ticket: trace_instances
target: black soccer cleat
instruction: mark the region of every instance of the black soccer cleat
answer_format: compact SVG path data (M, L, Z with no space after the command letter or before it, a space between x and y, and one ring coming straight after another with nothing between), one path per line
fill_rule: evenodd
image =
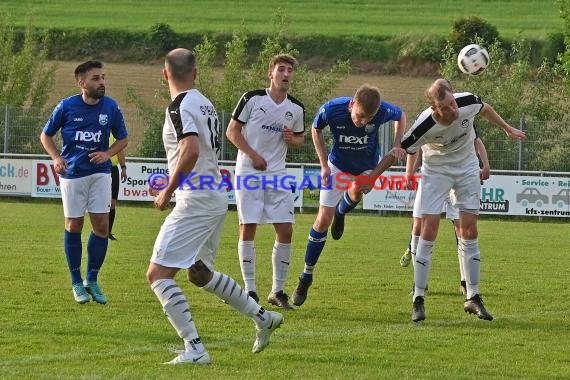
M298 285L293 294L293 304L297 306L301 306L305 301L307 297L308 290L312 283L312 279L310 280L305 280L301 277L300 276Z
M344 231L345 219L345 215L342 215L338 214L335 210L335 215L334 215L331 227L331 235L334 240L339 240L342 236Z
M425 317L424 297L420 296L419 296L413 301L412 314L412 320L413 322L417 322L425 320L426 316Z
M259 305L259 297L255 291L248 291L248 296L255 300Z
M289 303L289 296L281 290L280 291L273 293L273 292L269 294L267 299L268 303L286 309L293 309L293 308Z
M482 298L477 294L475 296L465 301L464 306L464 311L471 314L475 314L480 319L491 321L493 320L493 316L488 313L483 304Z
M117 240L114 236L113 234L109 233L108 238L110 240L115 241Z

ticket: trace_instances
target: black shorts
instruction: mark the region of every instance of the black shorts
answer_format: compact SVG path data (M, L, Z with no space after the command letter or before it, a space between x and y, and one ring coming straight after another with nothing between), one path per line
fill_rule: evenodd
M111 171L112 184L111 189L112 199L116 200L118 199L119 187L120 180L119 175L119 170L118 166L112 166Z

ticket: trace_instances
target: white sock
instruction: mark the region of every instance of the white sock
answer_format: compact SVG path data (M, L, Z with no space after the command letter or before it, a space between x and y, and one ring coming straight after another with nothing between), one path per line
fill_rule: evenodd
M411 238L411 243L410 241L411 248L411 252L415 253L417 250L418 243L420 238L420 236L414 235L412 233Z
M272 292L275 293L284 289L284 286L288 276L290 265L292 248L291 243L286 244L275 241L274 244L272 253L273 275L273 285Z
M218 272L213 272L212 280L205 285L202 289L214 294L239 312L251 318L255 322L258 327L266 327L271 322L266 311L252 298L244 291L234 279L225 274Z
M173 279L159 279L151 284L151 288L160 302L167 317L179 336L184 340L186 350L189 351L193 350L202 353L205 349L199 338L196 327L193 320L187 300L184 294L177 284Z
M432 258L432 254L434 243L433 241L427 241L420 237L419 240L415 257L414 274L414 294L413 299L419 296L425 297L425 291L428 281Z
M255 250L254 241L246 241L238 240L238 253L241 271L244 284L246 291L250 291L257 292L256 287L256 254Z
M463 254L462 259L466 277L467 300L480 293L478 287L480 280L480 253L477 239L471 240L466 240L462 239L463 249Z

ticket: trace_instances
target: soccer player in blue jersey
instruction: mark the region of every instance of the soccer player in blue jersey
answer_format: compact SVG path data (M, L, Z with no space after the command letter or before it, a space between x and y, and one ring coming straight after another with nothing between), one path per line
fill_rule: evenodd
M395 121L395 140L392 151L399 158L405 158L405 152L400 146L400 140L404 133L406 124L406 115L400 108L382 100L379 89L367 83L358 88L353 97L341 97L329 101L322 106L313 121L312 138L320 162L323 187L329 187L320 191L320 204L318 214L310 232L305 257L305 267L293 296L293 304L300 307L306 300L309 287L312 283L314 269L325 245L329 228L332 222L331 233L333 239L338 240L343 235L345 214L354 209L362 198L362 193L357 187L354 181L355 177L365 175L377 166L379 159L378 129L390 121ZM329 155L326 154L323 129L328 126L333 136L333 143Z
M65 220L64 241L64 248L71 277L73 294L76 302L83 304L90 301L89 294L96 303L105 304L107 300L98 283L98 274L104 262L108 245L108 230L111 199L111 163L110 158L126 147L128 143L126 127L122 113L115 100L105 95L105 75L102 62L97 61L88 61L79 65L75 70L75 79L82 93L61 100L52 113L41 134L40 139L44 148L53 160L54 170L59 174L62 200ZM81 272L82 248L81 235L86 211L89 213L92 229L87 245L88 260L86 278L84 282ZM61 152L56 146L54 137L59 130L61 134L62 142ZM109 140L112 134L117 140L109 147Z

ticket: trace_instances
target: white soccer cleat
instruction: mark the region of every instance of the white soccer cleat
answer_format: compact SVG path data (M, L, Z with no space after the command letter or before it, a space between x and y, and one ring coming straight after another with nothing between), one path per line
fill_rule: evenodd
M256 339L253 346L252 351L254 353L258 353L264 350L269 343L271 334L278 328L280 327L284 320L283 316L280 313L271 311L266 312L270 315L271 319L270 325L265 328L257 329L256 334Z
M197 353L186 351L175 351L180 354L172 360L162 364L171 365L190 364L194 364L203 365L211 363L211 359L208 352L206 351L197 354Z

